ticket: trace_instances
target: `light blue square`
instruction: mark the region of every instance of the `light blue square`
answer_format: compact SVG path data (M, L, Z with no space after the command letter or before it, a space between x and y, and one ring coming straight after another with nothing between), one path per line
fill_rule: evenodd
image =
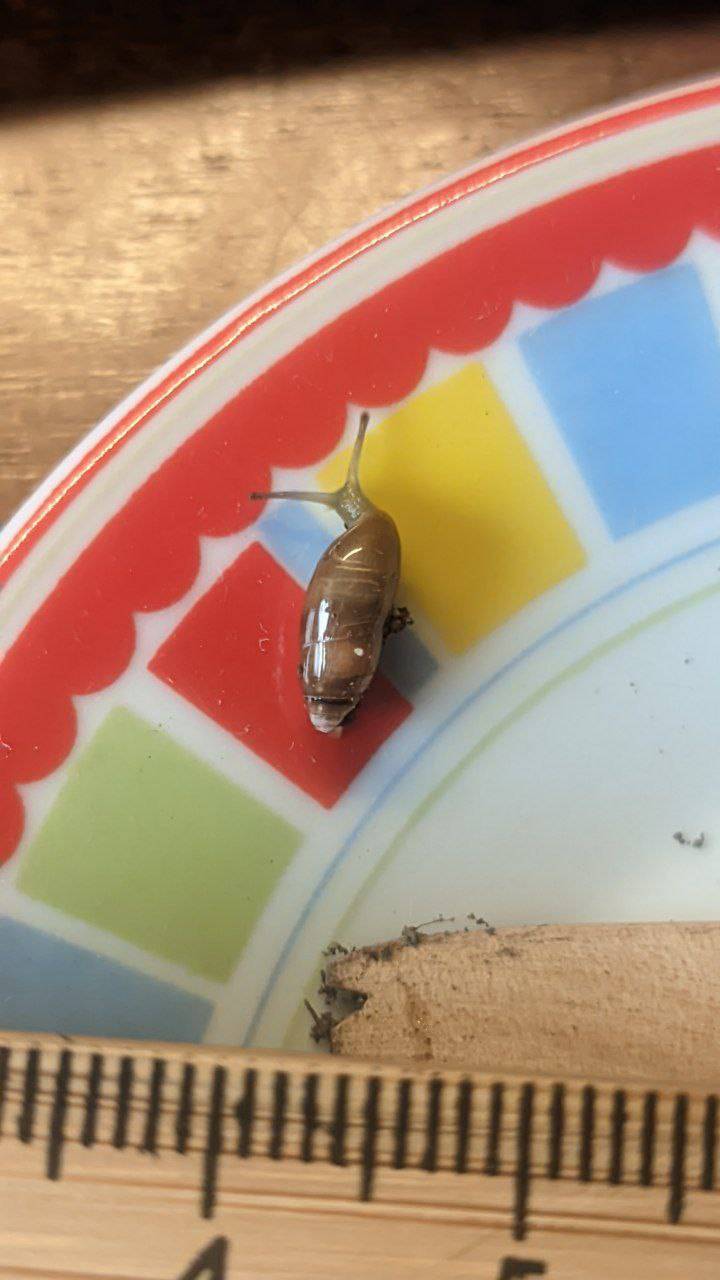
M720 346L698 273L691 264L682 264L648 275L635 282L567 308L521 337L519 347L613 536L622 537L720 492Z
M0 918L0 1028L21 1031L193 1042L201 1040L214 1008L208 1000L146 975L9 918Z
M266 547L274 557L303 586L308 584L319 560L329 545L342 531L342 524L338 519L336 532L330 531L312 515L307 505L291 500L269 501L256 528Z
M438 662L425 646L415 631L409 627L399 634L389 636L384 644L379 666L383 673L404 697L411 701L414 694L434 675L438 668Z

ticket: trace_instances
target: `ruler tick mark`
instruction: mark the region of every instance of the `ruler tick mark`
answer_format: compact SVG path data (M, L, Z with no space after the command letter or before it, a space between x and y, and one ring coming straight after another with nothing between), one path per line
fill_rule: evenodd
M374 1076L367 1079L366 1094L364 1109L364 1129L360 1189L360 1199L366 1201L371 1200L375 1167L378 1115L381 1084L379 1077Z
M437 1167L438 1144L442 1087L442 1082L440 1078L433 1078L429 1083L426 1122L426 1145L421 1164L422 1168L429 1172L435 1171Z
M64 1139L64 1125L67 1106L72 1060L71 1052L66 1049L61 1052L55 1082L49 1130L46 1166L46 1175L51 1180L58 1180L61 1172L62 1151Z
M592 1180L593 1149L594 1143L596 1089L589 1085L584 1087L582 1094L580 1125L579 1174L580 1181L587 1182Z
M33 1134L39 1071L39 1051L36 1047L27 1051L23 1087L22 1102L17 1124L17 1132L19 1140L24 1143L31 1143Z
M268 1154L270 1158L277 1160L281 1159L283 1147L288 1087L288 1077L287 1072L282 1070L275 1073L273 1092L273 1102L270 1138Z
M397 1086L394 1134L394 1145L393 1166L397 1169L402 1169L406 1167L407 1147L412 1091L412 1082L408 1079L401 1079Z
M303 1126L301 1152L301 1160L307 1163L313 1161L314 1135L317 1124L317 1107L318 1077L315 1073L311 1073L305 1077L303 1095Z
M186 1154L191 1135L194 1092L195 1082L195 1066L190 1063L185 1063L183 1068L179 1100L175 1124L175 1150L180 1154Z
M157 1153L158 1130L161 1111L163 1086L165 1077L166 1065L165 1061L161 1059L155 1059L152 1068L148 1106L144 1133L140 1150L152 1154Z
M211 1218L215 1207L218 1162L222 1149L222 1125L226 1078L226 1069L218 1065L214 1070L203 1165L201 1212L203 1218Z
M565 1127L565 1087L558 1083L553 1086L549 1110L549 1128L547 1177L552 1180L559 1179L562 1168L563 1142Z
M2 1124L7 1091L7 1082L9 1073L10 1049L5 1045L0 1048L0 1137L2 1134Z
M248 1158L252 1151L252 1138L255 1115L256 1081L257 1076L256 1069L248 1068L245 1072L243 1093L236 1107L236 1114L239 1126L237 1153L240 1158Z
M676 1097L673 1115L670 1179L670 1191L667 1212L668 1220L675 1225L681 1220L684 1204L685 1176L685 1159L687 1139L687 1118L688 1100L687 1095L681 1094Z
M485 1164L484 1169L485 1175L496 1176L499 1171L499 1148L502 1124L503 1102L503 1085L499 1082L494 1082L490 1089L490 1111Z
M468 1078L459 1082L456 1103L456 1130L455 1172L460 1173L466 1173L469 1146L471 1113L472 1109L472 1083Z
M649 1186L653 1184L657 1120L657 1093L650 1092L645 1095L643 1107L643 1115L641 1133L641 1162L639 1178L640 1185Z
M120 1058L119 1067L116 1106L116 1116L112 1144L117 1149L121 1149L126 1146L133 1082L133 1059L127 1055Z
M92 1146L96 1138L96 1124L103 1070L103 1059L101 1054L93 1053L90 1060L90 1066L85 1097L85 1109L80 1141L86 1147Z
M336 1079L335 1095L333 1117L331 1125L332 1135L330 1149L330 1159L333 1164L340 1166L345 1165L345 1144L347 1125L347 1111L349 1080L347 1075L341 1074Z
M622 1182L624 1157L624 1140L627 1115L627 1103L625 1091L620 1089L613 1094L613 1104L611 1118L611 1147L608 1174L608 1180L610 1184L617 1185Z
M525 1083L522 1088L520 1098L519 1119L517 1137L517 1159L515 1183L515 1196L513 1220L513 1238L521 1241L526 1236L526 1219L531 1177L531 1151L534 1093L534 1086L530 1083Z

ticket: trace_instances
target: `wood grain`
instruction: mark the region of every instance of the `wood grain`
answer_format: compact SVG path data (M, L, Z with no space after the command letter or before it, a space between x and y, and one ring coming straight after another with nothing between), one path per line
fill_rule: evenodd
M416 947L399 943L360 950L334 962L326 980L332 985L367 998L362 1008L337 1025L331 1043L335 1052L377 1060L461 1066L483 1071L505 1071L609 1078L626 1083L653 1077L668 1084L714 1088L720 1057L720 924L661 923L575 926L541 926L425 936Z
M205 5L206 18L170 23L144 40L138 27L122 40L108 23L124 6L89 6L41 5L32 40L20 20L31 5L14 0L17 31L0 56L0 99L12 105L0 120L0 519L4 519L92 424L196 332L286 266L386 205L493 150L614 100L714 70L720 61L720 21L711 10L683 22L662 12L638 27L630 5L609 6L610 21L578 29L572 4L563 7L576 29L555 31L550 22L528 17L530 6L447 6L429 23L415 23L413 4L398 25L374 12L318 19L253 17L226 32L228 7ZM214 42L202 44L210 20L216 23Z

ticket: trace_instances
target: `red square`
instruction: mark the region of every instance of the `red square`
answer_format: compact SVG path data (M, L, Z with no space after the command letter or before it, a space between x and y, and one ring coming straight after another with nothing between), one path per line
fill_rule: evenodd
M377 675L363 700L356 718L337 739L322 736L309 724L297 672L299 622L305 592L258 543L249 547L193 608L152 659L149 669L285 776L326 807L333 805L375 752L411 712L411 706L382 674Z

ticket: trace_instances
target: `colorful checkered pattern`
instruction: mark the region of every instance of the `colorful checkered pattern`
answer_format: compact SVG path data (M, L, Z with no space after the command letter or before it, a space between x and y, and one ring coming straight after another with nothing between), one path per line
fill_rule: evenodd
M374 421L363 460L363 480L370 497L398 520L403 550L402 600L415 616L415 627L388 641L379 673L354 722L337 740L320 737L308 724L297 676L298 627L306 582L336 529L327 513L301 504L267 504L242 551L176 619L146 668L177 710L219 730L235 761L251 760L284 799L276 805L220 773L211 760L176 741L172 728L117 705L73 755L44 816L24 847L15 886L40 914L48 911L89 931L83 947L22 921L0 918L0 955L8 1026L185 1039L202 1039L219 1000L312 828L312 819L287 821L298 792L318 818L353 800L353 789L371 763L381 786L403 734L454 664L541 597L584 571L591 554L522 422L515 420L482 360L472 357ZM715 324L698 270L685 263L600 292L524 326L513 347L549 412L610 539L618 540L720 492L720 364ZM340 447L317 468L317 486L333 489L346 471L348 450ZM91 950L102 937L112 941L107 957Z

